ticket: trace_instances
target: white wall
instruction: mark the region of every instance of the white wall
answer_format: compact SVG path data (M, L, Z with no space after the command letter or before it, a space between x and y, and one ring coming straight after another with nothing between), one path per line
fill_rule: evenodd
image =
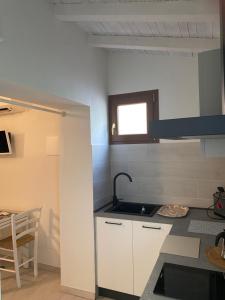
M0 80L6 81L52 94L83 103L90 106L91 122L91 143L93 147L93 164L97 175L94 184L94 200L100 205L105 202L110 194L109 183L108 151L106 81L106 53L102 50L89 48L87 41L87 35L73 24L63 23L55 19L52 7L47 0L0 0L0 12L1 34L4 40L0 45ZM73 287L93 291L94 276L93 271L93 260L90 259L89 269L86 269L87 273L78 274L77 281L73 278ZM85 260L84 253L92 249L87 250L83 238L87 237L93 243L89 236L93 236L93 228L88 227L86 232L80 238L80 247L84 249L78 253L76 259ZM72 279L65 276L75 276L71 273L70 266L76 272L76 265L64 266L64 273L63 285L70 285ZM89 207L93 208L93 199L87 198ZM87 211L87 217L93 222L93 214ZM80 143L74 133L74 143ZM74 216L73 220L76 221L76 212L70 211ZM71 235L75 225L71 224ZM103 159L99 153L104 153ZM62 219L62 223L67 220Z
M111 52L109 56L109 62L108 66L109 74L109 95L130 92L144 91L146 90L159 89L159 111L160 119L174 118L195 116L199 116L199 102L198 79L198 61L197 57L184 57L177 55L152 55L139 53L119 52Z
M79 117L66 117L62 119L62 147L60 165L61 163L60 188L60 197L61 201L60 210L60 214L63 221L60 226L61 230L61 285L80 291L88 292L89 297L94 298L95 290L95 274L94 251L94 232L93 209L93 199L91 159L90 131L89 110L82 110ZM72 138L76 135L76 139Z
M0 128L8 131L12 133L14 154L11 156L0 156L0 205L1 209L22 210L26 210L30 208L39 207L43 208L42 212L40 236L39 251L39 262L57 267L60 267L59 238L59 156L51 156L47 155L47 137L55 136L59 137L60 129L60 121L61 117L57 115L33 110L28 110L22 113L0 116Z
M93 111L102 115L102 123L106 121L105 111L106 107L105 100L105 70L106 56L103 51L90 48L87 43L87 36L82 32L73 24L63 23L55 19L53 12L53 7L45 0L0 0L0 7L1 33L4 40L0 45L0 79L1 79L42 90L60 96L94 106ZM93 122L92 143L106 143L107 139L106 130L106 126L101 130L95 131L95 127L101 126Z
M95 170L94 197L97 207L106 201L110 194L109 186L108 155L107 110L106 83L107 78L106 71L106 64L107 56L104 50L96 49L89 47L86 34L73 24L60 22L54 17L53 6L46 0L0 0L0 21L1 23L0 34L5 40L0 44L0 79L53 94L89 105L91 108L91 139L93 148L93 166ZM98 160L104 153L104 159Z
M111 172L112 176L121 171L127 171L134 179L132 184L128 183L126 178L120 180L118 187L118 196L128 201L155 203L163 204L168 203L177 203L190 206L203 207L209 206L212 202L212 194L220 184L224 186L225 179L224 166L224 158L206 158L199 142L189 142L183 143L179 141L175 143L169 143L138 145L115 145L111 146ZM159 101L160 119L199 116L199 90L198 57L184 57L177 55L153 55L137 53L112 52L109 56L109 94L114 94L141 91L155 89L159 89Z

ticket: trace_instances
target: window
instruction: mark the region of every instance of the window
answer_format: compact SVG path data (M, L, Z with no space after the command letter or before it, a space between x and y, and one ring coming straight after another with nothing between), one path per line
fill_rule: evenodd
M151 133L149 131L149 125L150 121L159 119L158 102L158 90L154 90L152 91L137 92L133 93L116 95L109 96L109 135L111 144L121 144L125 143L129 144L136 143L158 143L159 141L151 137Z

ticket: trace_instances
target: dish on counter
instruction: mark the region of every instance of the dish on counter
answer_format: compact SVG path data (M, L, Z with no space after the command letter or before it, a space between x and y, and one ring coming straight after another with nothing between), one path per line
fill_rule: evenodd
M187 214L189 210L189 208L185 206L173 204L169 204L171 205L167 205L161 206L157 212L157 214L165 217L176 218L185 217Z

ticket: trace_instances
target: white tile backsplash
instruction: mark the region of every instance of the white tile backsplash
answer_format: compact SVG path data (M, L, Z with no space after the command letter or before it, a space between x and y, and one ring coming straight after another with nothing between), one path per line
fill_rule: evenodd
M94 205L94 209L97 209L105 204L111 200L111 180L110 165L109 154L110 150L108 145L92 145L92 154L93 176L93 187Z
M155 203L177 203L197 207L208 207L212 202L212 194L216 191L216 187L220 185L225 187L225 158L216 158L204 156L199 142L181 143L176 143L147 144L139 145L111 145L111 178L117 173L123 171L127 172L134 178L134 182L130 184L127 179L121 177L118 181L118 195L123 197L127 201Z

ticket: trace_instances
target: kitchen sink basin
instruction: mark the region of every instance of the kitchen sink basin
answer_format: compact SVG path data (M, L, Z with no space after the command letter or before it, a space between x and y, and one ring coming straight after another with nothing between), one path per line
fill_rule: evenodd
M108 212L120 214L139 215L143 216L147 216L152 217L156 212L160 206L159 205L140 203L123 202L119 202L117 205L112 207L105 211Z

